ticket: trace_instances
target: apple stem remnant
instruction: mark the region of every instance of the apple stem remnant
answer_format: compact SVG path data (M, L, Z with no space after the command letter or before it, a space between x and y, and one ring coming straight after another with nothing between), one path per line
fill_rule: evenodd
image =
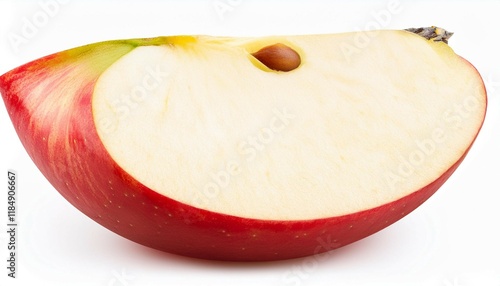
M431 39L436 42L441 41L447 44L448 44L448 39L454 34L453 32L449 32L444 29L434 26L430 26L432 27L410 28L404 30L420 35L428 40L432 40Z
M282 71L287 72L295 69L301 64L301 60L300 55L296 51L289 47L281 43L276 44L272 45L261 48L260 50L252 54L254 57L270 69L277 71Z

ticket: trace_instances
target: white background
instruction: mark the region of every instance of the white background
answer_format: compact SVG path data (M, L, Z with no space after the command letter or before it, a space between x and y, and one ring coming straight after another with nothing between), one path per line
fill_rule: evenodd
M500 25L500 2L490 1L427 1L364 1L356 3L345 1L264 1L236 0L176 1L90 1L85 4L74 0L60 1L49 14L40 4L56 0L25 1L1 0L0 5L0 74L39 57L66 49L94 42L114 39L183 34L232 35L236 36L282 34L334 33L365 29L374 23L384 30L436 25L456 33L449 42L455 51L475 65L485 80L489 97L488 113L482 131L469 155L449 181L429 200L414 212L390 227L366 239L332 252L325 261L317 263L308 258L266 263L228 263L199 260L172 255L149 249L118 236L90 220L65 201L40 173L25 152L13 128L4 105L0 104L0 189L0 224L5 227L7 219L6 186L6 171L13 168L19 175L19 234L18 279L7 278L7 235L3 229L0 234L0 285L226 285L437 285L446 286L489 285L500 286L500 75L500 64L498 32ZM27 21L35 24L36 32L23 37L22 30ZM398 12L382 18L390 2L399 7ZM25 38L23 43L11 42L14 35ZM46 13L47 21L39 23L43 18L40 13Z

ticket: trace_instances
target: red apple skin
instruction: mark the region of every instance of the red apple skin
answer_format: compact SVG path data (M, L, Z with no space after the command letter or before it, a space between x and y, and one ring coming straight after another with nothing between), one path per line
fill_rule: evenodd
M0 76L0 91L18 135L29 155L42 173L60 194L75 207L101 225L118 234L137 243L174 254L206 259L236 261L265 261L287 259L313 255L323 256L325 252L355 242L380 230L399 220L427 200L453 173L465 157L467 152L443 174L432 183L399 200L371 209L343 216L310 220L280 221L249 219L202 210L179 202L159 194L143 185L118 166L107 152L98 136L92 114L91 105L93 87L100 74L108 65L103 65L90 72L83 64L97 58L100 54L115 50L117 46L129 44L121 42L109 42L109 46L99 53L96 45L89 45L76 51L54 54L26 64ZM65 95L65 105L60 104L61 99L51 91L70 85L77 85L76 91Z

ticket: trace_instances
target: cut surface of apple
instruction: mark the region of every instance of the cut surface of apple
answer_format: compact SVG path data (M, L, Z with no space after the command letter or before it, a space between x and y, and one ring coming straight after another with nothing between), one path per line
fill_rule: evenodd
M371 41L368 48L349 60L338 48L350 35L289 37L260 40L239 41L199 37L182 44L138 47L117 61L101 75L94 89L93 112L99 136L115 161L137 180L161 194L190 205L216 212L257 219L295 220L320 218L343 215L368 209L402 198L434 181L461 157L472 141L482 121L482 112L475 112L460 125L449 118L456 104L484 110L483 90L476 71L451 51L444 42L429 44L422 38L402 31L393 33L382 33ZM293 71L278 73L264 71L256 67L249 58L249 47L260 42L286 42L300 49L302 64ZM407 178L397 178L399 166L407 160L416 170ZM447 134L439 135L439 142L433 142L433 133L438 129ZM419 142L427 152L409 157L414 151L419 150ZM226 171L228 162L234 170Z
M486 111L486 95L483 82L477 70L442 41L426 39L408 31L372 31L369 37L365 32L324 35L278 36L258 38L237 38L198 36L180 36L105 42L82 47L52 55L22 66L0 77L0 88L9 113L24 146L42 172L62 195L83 212L107 228L138 243L169 252L210 259L235 260L276 260L321 253L361 239L393 223L420 205L442 185L464 158L480 130ZM369 40L362 47L357 40L360 36Z

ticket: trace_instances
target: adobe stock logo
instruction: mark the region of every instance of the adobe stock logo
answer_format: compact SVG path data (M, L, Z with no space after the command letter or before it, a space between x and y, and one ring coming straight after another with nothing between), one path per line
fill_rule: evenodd
M38 2L39 9L30 16L28 17L23 17L21 20L21 24L18 31L9 33L7 37L10 44L15 53L18 53L21 46L28 44L41 30L49 24L50 20L57 16L60 11L62 6L65 5L70 1L67 0L46 0Z
M217 0L213 2L212 3L213 7L215 11L219 17L220 20L224 20L226 15L226 14L231 12L237 7L241 5L243 1L241 0Z
M142 77L137 78L138 82L124 94L120 94L120 97L108 103L116 116L117 117L110 118L106 117L99 119L98 124L102 129L104 133L113 133L118 127L120 122L127 118L134 110L140 108L141 104L152 98L156 90L170 77L170 73L163 70L159 64L154 67L150 66L146 67L145 71Z
M287 285L293 285L300 286L306 280L316 271L319 266L320 262L327 260L332 254L331 250L333 250L341 246L342 244L338 242L338 240L332 238L331 235L328 235L325 240L325 237L318 237L316 240L318 243L314 251L314 255L302 259L301 263L296 264L289 270L284 274L282 280Z
M365 24L364 29L357 27L354 29L361 31L353 34L352 38L345 42L341 43L340 49L346 60L350 62L353 56L359 55L365 47L368 47L372 39L376 37L381 29L388 27L393 19L393 16L401 13L404 7L401 4L399 0L390 0L387 4L385 8L375 11L370 12L372 19Z
M125 269L122 269L121 272L118 272L114 270L112 272L113 276L114 277L109 280L107 285L110 286L128 286L130 281L135 279L135 276L133 276L129 274L127 274Z
M283 133L286 128L290 125L292 120L296 118L295 114L289 111L285 106L280 109L276 108L272 109L272 116L268 122L267 126L262 128L255 133L248 136L237 145L237 152L242 157L238 158L230 159L224 163L225 168L214 172L210 172L210 179L203 187L201 192L196 193L192 203L197 206L202 207L209 205L209 202L219 196L230 185L231 181L236 179L236 177L242 173L244 169L249 170L252 162L258 161L258 155L268 148L277 138L279 133Z
M409 179L413 174L417 173L424 168L428 168L428 163L433 156L448 147L448 143L452 141L451 136L452 131L461 129L464 122L470 118L481 105L478 99L473 96L468 96L458 103L445 110L442 116L443 126L447 126L450 128L445 128L437 125L430 133L428 133L426 138L422 138L414 140L414 148L408 154L399 156L398 159L399 162L398 167L385 173L385 180L391 191L397 190L397 185L402 183Z

